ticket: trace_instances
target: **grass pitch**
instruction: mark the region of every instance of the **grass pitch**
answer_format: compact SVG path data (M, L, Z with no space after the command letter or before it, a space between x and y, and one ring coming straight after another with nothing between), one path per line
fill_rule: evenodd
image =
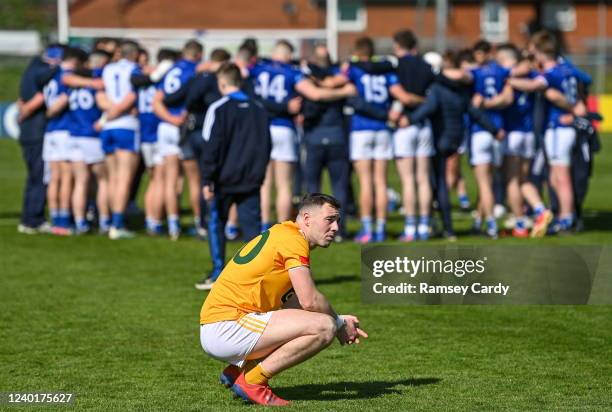
M198 313L205 295L192 287L210 265L206 243L186 238L174 243L166 239L139 237L133 240L114 242L98 236L64 238L16 234L24 175L18 144L3 139L0 150L0 392L74 392L77 408L95 410L229 410L253 408L231 398L229 391L218 384L217 375L224 365L207 357L199 346ZM367 306L360 303L359 247L350 242L315 251L311 260L316 281L340 313L356 313L371 337L359 346L341 347L336 343L317 357L272 379L272 385L280 396L294 400L294 410L612 410L612 306ZM595 174L586 207L588 232L575 236L536 241L548 244L603 244L612 241L612 152L603 136L605 151L597 156ZM469 228L469 218L458 216L457 231ZM401 217L391 217L391 231L401 231ZM484 242L475 237L460 237L460 244ZM500 238L499 244L528 242ZM228 253L240 247L233 242Z

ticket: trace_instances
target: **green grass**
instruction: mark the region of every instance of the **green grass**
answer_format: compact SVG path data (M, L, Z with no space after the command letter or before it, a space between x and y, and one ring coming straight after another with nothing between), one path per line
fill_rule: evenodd
M205 295L191 286L210 265L206 244L189 238L174 242L141 236L132 241L112 242L97 236L63 238L16 234L24 172L16 142L0 140L0 349L0 392L17 391L75 392L77 408L96 410L247 410L216 382L222 364L207 357L199 347L198 314ZM360 304L359 247L346 243L313 252L312 265L316 280L340 313L357 313L371 337L360 346L342 347L335 344L312 360L276 376L272 383L279 395L295 400L293 410L610 410L612 406L612 308L608 306L381 306ZM575 236L540 241L547 244L609 244L611 240L612 188L612 152L604 137L605 152L597 156L596 171L587 205L589 231ZM400 231L401 221L396 215L391 221L393 231ZM459 229L468 227L468 219L459 215ZM476 238L462 237L459 244L478 242ZM500 239L497 244L516 243L513 239ZM233 243L230 252L240 245Z

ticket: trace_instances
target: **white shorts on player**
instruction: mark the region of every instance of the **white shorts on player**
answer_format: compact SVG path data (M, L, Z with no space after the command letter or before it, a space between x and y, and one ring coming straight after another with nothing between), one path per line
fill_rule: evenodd
M42 157L45 162L51 162L70 161L71 136L67 130L55 130L57 131L46 132L44 136Z
M163 158L160 151L158 142L143 142L140 147L145 167L150 168L163 164Z
M70 160L72 162L83 162L89 165L103 162L105 158L105 154L103 150L100 138L94 137L83 137L71 136Z
M545 133L545 149L549 165L570 166L571 164L572 151L576 140L576 133L575 128L567 127L548 128Z
M298 149L298 139L296 131L290 127L273 125L270 127L270 131L272 143L272 148L270 156L272 160L284 162L296 162L298 159L297 147Z
M180 142L180 130L177 126L164 122L160 122L158 126L157 133L158 139L157 143L159 152L162 158L168 156L175 155L181 157Z
M499 167L502 163L502 145L489 131L480 131L472 134L470 146L470 161L471 165L478 165L489 164Z
M396 158L413 157L429 157L435 154L432 131L428 121L426 125L411 125L407 127L398 129L393 136L393 144L394 154Z
M268 312L264 313L249 313L238 320L234 321L223 321L200 325L200 334L201 346L206 353L216 359L241 367L245 364L248 356L252 351L262 334L273 313L274 312Z
M534 132L512 131L507 134L507 135L503 142L503 150L505 156L517 156L526 159L531 159L535 157L536 144Z
M384 129L382 130L366 130L352 131L350 134L350 161L367 160L389 160L393 158L393 149L392 136L389 130Z

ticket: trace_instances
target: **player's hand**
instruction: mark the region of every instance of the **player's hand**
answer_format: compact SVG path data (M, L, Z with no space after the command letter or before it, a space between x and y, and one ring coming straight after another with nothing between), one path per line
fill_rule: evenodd
M301 109L302 101L302 97L298 96L293 98L288 101L288 112L293 115L299 113Z
M104 90L105 87L104 84L103 80L100 78L96 78L98 79L92 79L91 81L91 87L97 90Z
M211 187L212 186L207 185L202 188L204 200L208 202L213 200L214 196L214 193Z
M473 95L472 100L472 105L477 108L481 108L483 106L484 102L484 97L481 95L477 93Z
M409 126L410 124L410 122L407 116L401 116L398 124L400 128L404 128Z
M388 120L392 122L397 123L399 120L402 114L402 112L396 111L391 109L388 113Z
M340 315L345 321L345 326L343 329L346 331L347 339L346 343L350 344L355 343L360 343L360 338L367 338L368 334L359 327L359 321L357 317L352 315Z
M572 125L574 121L574 115L570 113L565 113L559 117L559 123L566 126Z

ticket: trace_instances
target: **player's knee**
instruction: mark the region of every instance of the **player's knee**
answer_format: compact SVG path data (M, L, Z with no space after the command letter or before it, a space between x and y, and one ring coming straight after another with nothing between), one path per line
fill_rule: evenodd
M330 344L333 340L335 336L337 331L336 324L333 318L328 315L324 315L318 323L318 331L317 335L320 337L322 344L326 346Z

